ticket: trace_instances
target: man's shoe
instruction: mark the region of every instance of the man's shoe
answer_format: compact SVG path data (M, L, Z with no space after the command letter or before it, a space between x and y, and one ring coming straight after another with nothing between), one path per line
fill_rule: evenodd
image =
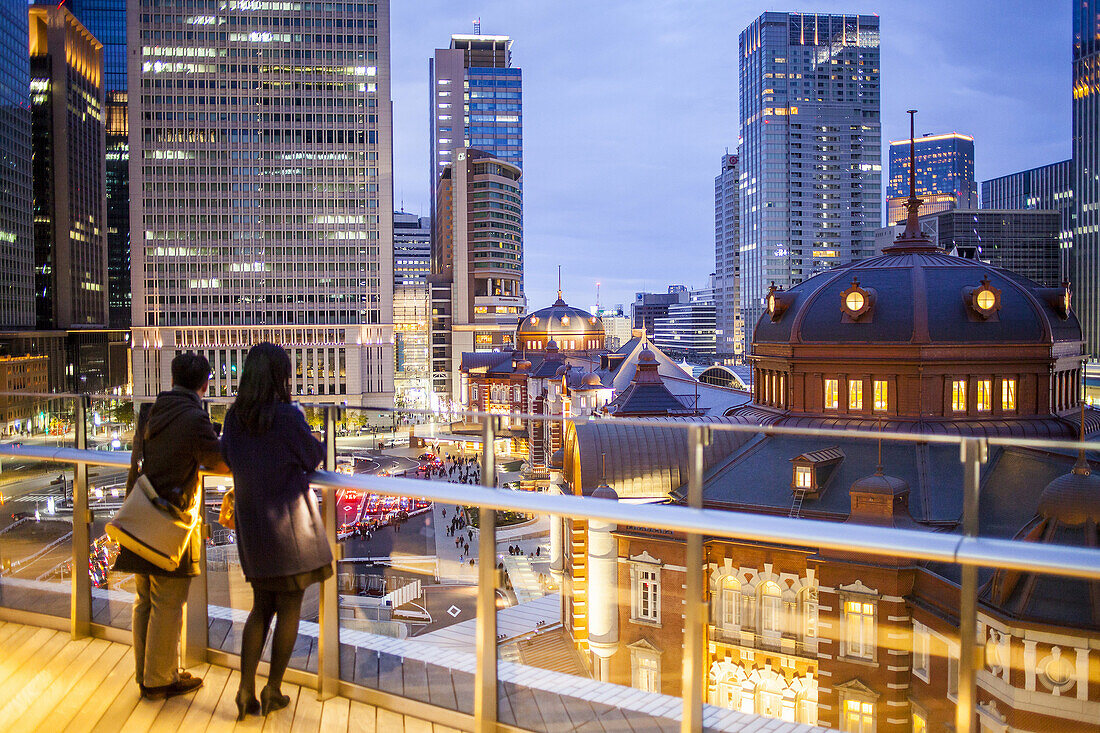
M202 686L203 680L197 677L191 676L187 678L180 678L176 682L166 686L158 687L146 687L144 693L145 698L154 700L169 698L190 693Z

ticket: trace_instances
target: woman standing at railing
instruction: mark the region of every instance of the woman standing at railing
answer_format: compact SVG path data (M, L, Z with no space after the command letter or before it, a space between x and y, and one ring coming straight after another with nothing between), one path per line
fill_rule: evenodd
M323 460L324 445L313 437L302 412L290 400L291 359L281 347L266 342L251 347L246 358L236 401L227 413L222 441L223 452L234 478L235 519L242 572L253 587L254 603L243 630L241 656L241 681L237 696L238 717L281 709L289 704L289 697L281 694L281 682L296 640L303 594L308 586L332 576L333 555L325 537L321 516L307 477ZM255 674L273 617L275 622L268 682L257 701L255 694Z

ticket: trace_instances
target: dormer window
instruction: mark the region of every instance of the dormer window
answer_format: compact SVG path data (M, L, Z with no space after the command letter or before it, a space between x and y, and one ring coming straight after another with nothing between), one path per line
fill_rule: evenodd
M875 295L873 290L862 288L857 278L853 277L851 284L848 289L841 293L842 313L849 321L858 321L868 315L874 306Z
M791 488L794 493L809 498L817 498L822 492L836 468L843 461L844 456L839 447L834 447L808 452L791 459L793 470Z
M1063 281L1061 288L1042 288L1038 290L1038 293L1057 314L1063 320L1067 320L1071 312L1072 300L1072 294L1070 290L1068 281Z
M969 287L964 289L964 298L972 313L982 320L996 320L995 316L1001 307L1001 290L991 285L987 275L979 287Z

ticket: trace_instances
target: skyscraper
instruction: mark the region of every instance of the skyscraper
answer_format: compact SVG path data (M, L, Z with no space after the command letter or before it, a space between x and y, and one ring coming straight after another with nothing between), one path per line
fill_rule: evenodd
M737 156L728 154L722 156L721 172L715 179L715 296L716 318L716 355L719 360L734 362L739 361L743 354L744 344L744 330L739 307L738 295L739 261L739 172Z
M941 134L928 134L915 140L914 149L916 164L917 195L921 198L920 216L956 208L971 209L979 207L974 174L974 137L956 133ZM905 202L908 196L910 140L891 141L889 152L889 181L887 191L887 224L894 225L904 223L906 216Z
M129 173L126 38L126 0L70 0L67 4L70 10L103 46L106 98L106 177L107 208L106 219L108 262L109 325L114 328L130 327L131 303L129 217Z
M1074 42L1072 67L1073 71L1072 133L1074 222L1071 278L1075 292L1075 305L1082 324L1087 352L1094 358L1100 355L1100 0L1075 0L1073 11Z
M429 218L398 210L394 215L394 303L395 397L398 407L425 408L429 406L430 376L429 344L430 328L428 275L430 271L431 245L431 227Z
M766 12L750 24L739 36L740 145L738 154L741 173L739 298L745 326L746 354L750 349L752 330L763 311L763 299L771 282L786 289L825 269L874 254L874 235L881 222L881 176L879 20L876 16Z
M521 171L518 167L477 149L455 150L455 160L445 166L437 188L436 218L432 220L431 290L432 324L432 378L434 391L454 401L463 398L460 369L463 352L499 350L513 344L516 326L526 307L523 289L522 205Z
M35 277L35 300L38 329L105 327L108 321L107 278L104 103L102 46L65 6L49 4L29 7L29 35L33 137Z
M34 288L34 244L32 226L32 160L30 87L29 66L27 59L29 18L26 3L0 2L0 329L29 328L35 325Z
M169 364L179 350L206 354L213 367L212 394L234 393L246 352L257 341L274 341L291 352L293 392L353 404L390 407L393 403L393 279L392 134L388 3L210 3L182 12L152 11L154 0L128 3L130 134L131 221L133 225L133 366L135 394L153 394L169 383Z
M981 182L981 208L1003 210L1057 210L1060 215L1060 227L1059 240L1061 277L1068 278L1070 271L1069 259L1072 253L1073 221L1073 189L1072 160L1066 160L1010 174Z
M921 231L929 236L935 244L949 253L982 261L1011 271L1051 288L1059 287L1063 279L1060 263L1059 236L1061 219L1058 211L1039 209L1026 210L970 209L954 209L922 216L920 220Z
M522 169L522 71L512 65L511 52L512 40L507 36L457 34L452 36L449 48L436 50L429 62L431 119L430 132L432 202L436 200L436 186L444 167L455 160L454 150L473 147Z

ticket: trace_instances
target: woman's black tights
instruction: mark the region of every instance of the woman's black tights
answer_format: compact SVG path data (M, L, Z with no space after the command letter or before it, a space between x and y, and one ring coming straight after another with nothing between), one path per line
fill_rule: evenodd
M255 675L273 617L276 617L273 639L268 684L276 693L280 691L283 676L289 662L297 637L300 614L304 591L274 591L261 589L253 586L254 603L245 624L242 636L241 663L241 691L246 695L255 696Z

